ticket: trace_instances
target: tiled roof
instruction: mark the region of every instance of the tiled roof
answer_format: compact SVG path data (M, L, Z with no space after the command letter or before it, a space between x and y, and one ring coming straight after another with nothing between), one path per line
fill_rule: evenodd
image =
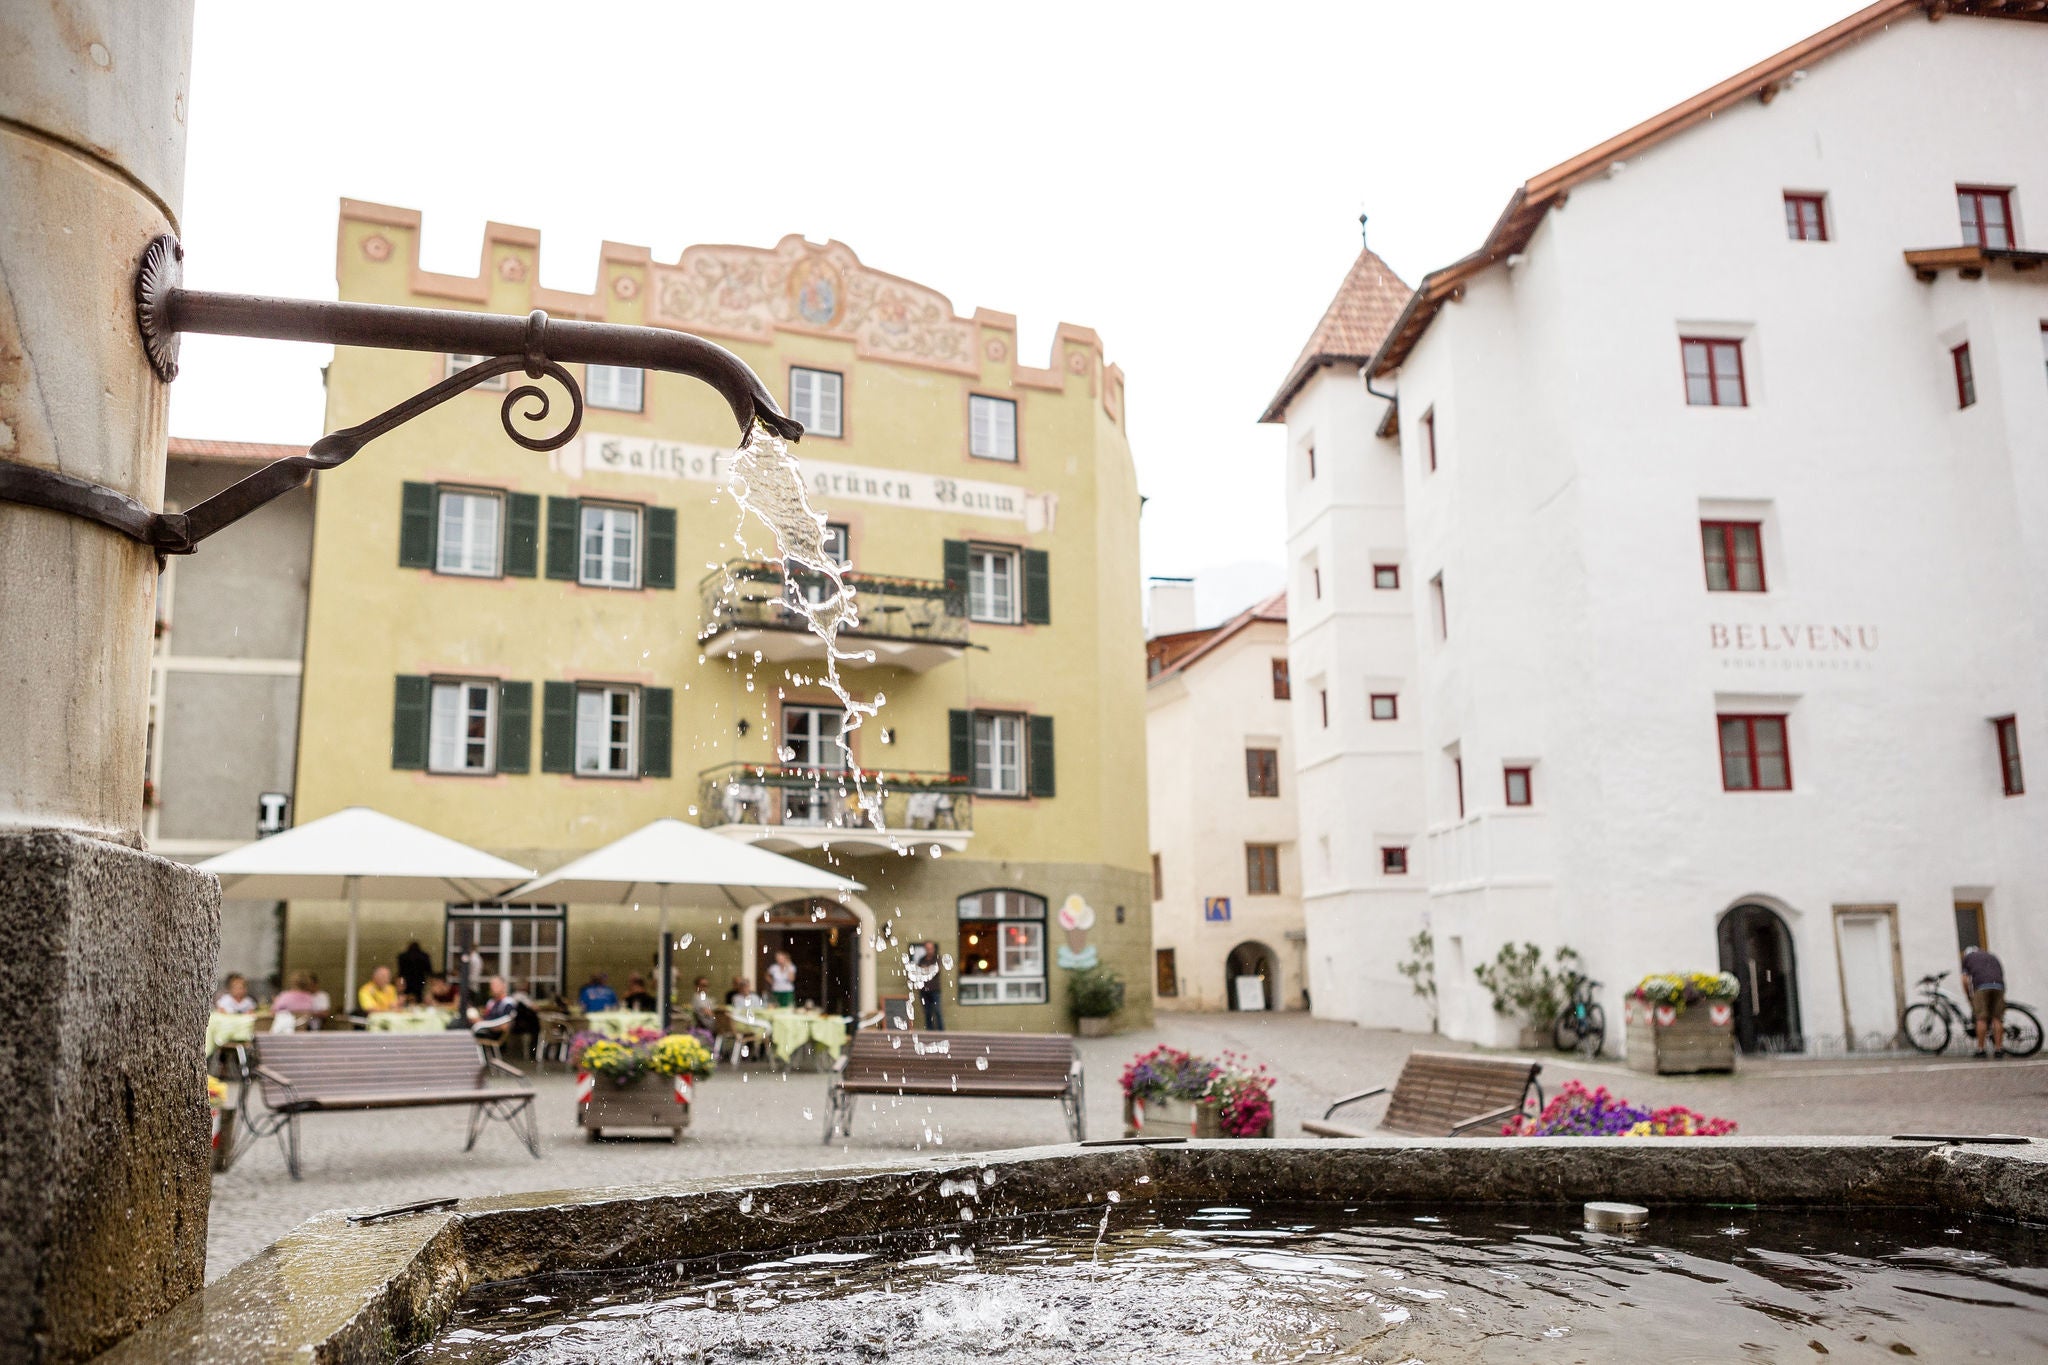
M1316 369L1326 364L1344 362L1361 365L1373 356L1410 297L1412 292L1370 248L1362 250L1308 341L1260 420L1264 422L1282 421L1285 408Z
M1562 204L1572 188L1607 172L1615 163L1637 155L1751 97L1768 105L1797 72L1870 36L1923 13L1929 21L1952 15L2048 22L2048 0L1881 0L1705 91L1532 178L1516 190L1478 250L1426 276L1389 328L1369 365L1375 377L1398 369L1444 302L1460 296L1466 280L1525 249L1550 208Z
M1188 632L1159 638L1164 641L1199 640L1192 648L1184 648L1170 656L1169 661L1147 681L1156 683L1191 666L1194 662L1219 648L1229 640L1256 622L1271 622L1283 624L1288 620L1285 589L1256 604L1220 625L1205 631Z
M240 442L190 438L173 436L169 439L168 454L172 457L227 462L259 464L308 453L307 446Z

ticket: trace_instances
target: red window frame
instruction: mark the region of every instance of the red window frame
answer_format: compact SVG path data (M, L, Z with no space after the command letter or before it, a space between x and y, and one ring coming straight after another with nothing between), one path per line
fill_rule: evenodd
M1974 372L1969 343L1965 342L1951 349L1952 363L1956 387L1958 409L1965 409L1975 404L1977 398L1974 381Z
M1381 846L1380 850L1382 857L1382 875L1404 875L1408 874L1407 846Z
M1276 798L1280 796L1277 749L1249 747L1245 750L1248 797L1257 798Z
M2016 717L2008 715L1993 720L1999 759L2003 792L2008 797L2021 795L2025 792Z
M1289 668L1289 660L1285 658L1275 658L1271 660L1272 695L1275 700L1289 700L1291 696L1291 680Z
M1742 342L1737 338L1685 336L1680 338L1682 375L1685 382L1686 403L1690 406L1748 406ZM1731 377L1735 382L1736 402L1721 402L1722 382ZM1705 370L1696 376L1689 351L1692 347L1702 348ZM1707 398L1703 401L1695 400L1693 385L1695 378L1705 379Z
M1956 189L1960 225L1964 244L1995 249L2009 249L2016 245L2010 189L1979 186L1958 185ZM1999 222L1996 231L2003 240L1988 240L1986 232L1987 216L1985 209L1988 204L1996 204Z
M1373 585L1376 590L1397 590L1400 585L1398 565L1386 564L1374 564L1373 569ZM2044 324L2044 332L2048 332L2048 324Z
M1428 470L1434 472L1438 467L1438 456L1436 434L1436 420L1433 406L1423 414L1422 423Z
M1762 523L1751 521L1704 520L1700 522L1704 565L1708 590L1716 592L1763 592L1768 591L1762 544ZM1745 556L1742 552L1743 534L1746 530L1753 542L1753 555ZM1742 570L1753 562L1754 586L1745 586ZM1720 555L1719 563L1724 581L1718 585L1714 580L1717 547Z
M1281 895L1279 848L1277 844L1246 843L1245 847L1247 895Z
M1533 805L1533 775L1531 767L1524 765L1510 765L1503 768L1504 796L1506 805L1510 807L1527 807ZM1516 781L1519 777L1521 788L1520 799L1516 799Z
M1825 196L1821 194L1786 192L1783 197L1786 214L1786 223L1789 239L1797 241L1829 241L1825 207Z
M1370 694L1368 714L1372 721L1390 721L1398 719L1398 694ZM1377 714L1380 702L1387 702L1388 714L1384 716Z
M1783 791L1794 790L1786 716L1782 714L1720 713L1717 717L1717 744L1724 790L1732 792ZM1730 761L1737 753L1727 744L1732 727L1738 727L1742 740L1740 781L1731 781ZM1764 785L1763 762L1773 755L1781 761L1782 784Z

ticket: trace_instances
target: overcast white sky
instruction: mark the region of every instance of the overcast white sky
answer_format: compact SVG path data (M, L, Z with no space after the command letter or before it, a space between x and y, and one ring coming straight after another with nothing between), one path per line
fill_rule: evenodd
M183 235L193 287L332 298L337 201L346 195L422 210L427 268L473 274L487 218L543 230L542 283L589 291L603 238L650 246L665 261L694 241L770 245L788 232L845 241L869 264L940 289L964 315L980 305L1018 314L1024 359L1040 364L1060 320L1094 326L1127 374L1129 429L1145 494L1145 572L1255 581L1241 566L1282 559L1280 433L1255 421L1358 250L1357 214L1369 212L1373 246L1408 282L1475 247L1515 186L1533 174L1836 20L1855 0L1724 0L1709 11L1633 0L1226 5L1088 4L443 4L362 0L343 6L199 0ZM189 337L171 411L178 435L307 442L322 432L317 348Z

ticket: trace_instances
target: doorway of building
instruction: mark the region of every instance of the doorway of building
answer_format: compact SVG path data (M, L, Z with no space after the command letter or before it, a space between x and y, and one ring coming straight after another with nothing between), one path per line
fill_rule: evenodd
M1836 947L1843 999L1845 1040L1849 1050L1885 1050L1897 1045L1898 1025L1903 1004L1903 978L1894 905L1838 906L1834 909Z
M1276 956L1270 948L1256 941L1248 941L1235 946L1227 956L1225 968L1225 991L1229 1010L1274 1010L1278 1008L1280 983Z
M1739 987L1734 1020L1737 1042L1744 1052L1794 1052L1803 1050L1797 990L1795 952L1790 930L1778 913L1761 904L1743 902L1724 914L1717 929L1721 969L1736 976Z
M806 900L779 904L767 910L758 933L755 972L756 989L765 994L768 989L768 967L778 952L788 951L796 970L795 996L799 1005L814 1005L832 1014L855 1015L859 994L859 921L850 909L828 900Z

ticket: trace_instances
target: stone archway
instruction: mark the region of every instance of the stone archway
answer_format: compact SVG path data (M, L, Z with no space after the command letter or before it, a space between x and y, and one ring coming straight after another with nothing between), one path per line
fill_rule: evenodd
M857 1016L864 1017L878 1010L876 946L877 942L877 919L871 908L859 897L834 898L833 905L852 914L858 937L855 956ZM760 902L748 907L740 917L741 962L749 975L754 975L759 954L764 923L781 902Z
M1260 980L1263 997L1262 1010L1275 1011L1280 1008L1281 981L1278 956L1269 946L1257 941L1244 941L1232 948L1225 959L1224 980L1227 1009L1234 1011L1242 1009L1237 982L1239 977L1251 977Z
M1745 1052L1803 1051L1795 946L1792 931L1780 910L1762 897L1744 897L1721 915L1716 928L1721 970L1736 976L1739 988L1735 1012L1736 1041Z

